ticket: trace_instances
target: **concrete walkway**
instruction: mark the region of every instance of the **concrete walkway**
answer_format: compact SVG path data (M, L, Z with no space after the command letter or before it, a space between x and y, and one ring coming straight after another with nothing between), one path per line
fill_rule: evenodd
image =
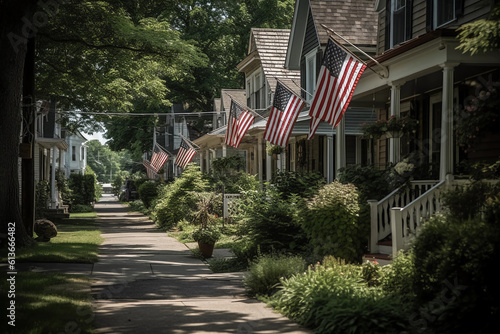
M262 303L245 296L240 273L223 274L214 274L203 261L193 257L191 251L184 245L156 228L154 224L142 214L127 212L127 207L117 202L115 198L107 195L95 207L98 215L104 241L100 248L99 261L92 267L93 287L96 333L279 333L311 333L268 308Z

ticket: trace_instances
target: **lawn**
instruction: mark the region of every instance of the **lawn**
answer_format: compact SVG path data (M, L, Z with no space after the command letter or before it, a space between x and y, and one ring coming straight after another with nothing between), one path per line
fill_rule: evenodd
M2 319L0 326L0 333L25 333L29 334L46 333L92 333L93 313L91 303L90 286L91 282L89 277L84 275L71 275L56 273L18 272L15 278L15 298L11 299L15 301L15 327L8 325L9 318ZM2 310L7 309L7 297L8 283L5 279L0 282L0 293L2 297Z
M102 241L98 224L92 219L69 219L57 225L58 235L49 242L40 242L34 248L20 249L16 250L16 262L54 262L77 263L92 263L97 261L98 253L98 247ZM2 261L7 260L2 257Z

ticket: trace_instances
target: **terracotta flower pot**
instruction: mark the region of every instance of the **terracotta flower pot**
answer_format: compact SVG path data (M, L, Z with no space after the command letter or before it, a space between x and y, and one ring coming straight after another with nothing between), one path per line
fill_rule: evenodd
M212 256L214 248L214 244L209 244L198 241L198 244L200 251L204 258L208 258Z

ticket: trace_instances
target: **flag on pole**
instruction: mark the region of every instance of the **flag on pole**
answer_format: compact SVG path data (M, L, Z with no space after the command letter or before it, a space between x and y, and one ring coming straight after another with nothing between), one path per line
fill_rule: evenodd
M187 165L187 164L191 162L192 159L196 153L195 149L188 144L183 138L180 145L180 146L175 162L176 165L184 169Z
M253 113L248 110L243 108L231 99L231 104L229 116L229 119L224 142L225 144L238 148L246 132L255 119Z
M305 105L304 101L293 93L278 81L277 84L270 116L267 121L266 127L264 135L264 139L276 145L283 146L287 145L291 132L300 112Z
M152 156L151 161L151 166L154 170L157 173L163 166L167 160L168 159L168 155L156 142L155 145Z
M151 165L149 161L144 158L143 159L143 165L145 166L147 173L147 177L150 179L154 179L156 174L156 173Z
M352 55L344 50L329 39L324 55L322 65L315 92L309 113L311 117L310 127L308 139L313 137L321 121L325 121L336 127L342 118L348 106L357 83L366 66Z

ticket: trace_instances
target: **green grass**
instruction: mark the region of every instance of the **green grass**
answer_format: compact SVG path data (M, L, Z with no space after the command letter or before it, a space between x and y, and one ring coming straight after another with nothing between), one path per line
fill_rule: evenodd
M5 317L0 323L0 333L25 333L29 334L48 333L91 333L94 314L92 310L90 290L91 281L89 277L82 275L70 275L58 273L48 273L18 272L15 278L15 298L7 299L8 283L5 279L0 281L1 308L6 311L9 300L15 300L15 327L9 326L7 322L11 320Z
M103 242L98 225L94 220L84 219L70 219L57 225L58 231L58 235L49 242L39 242L35 247L22 249L16 249L16 262L53 262L76 263L93 263L97 261L98 255L98 246ZM4 248L3 252L2 261L6 261Z
M97 213L95 212L87 212L83 213L70 213L70 218L97 218Z

